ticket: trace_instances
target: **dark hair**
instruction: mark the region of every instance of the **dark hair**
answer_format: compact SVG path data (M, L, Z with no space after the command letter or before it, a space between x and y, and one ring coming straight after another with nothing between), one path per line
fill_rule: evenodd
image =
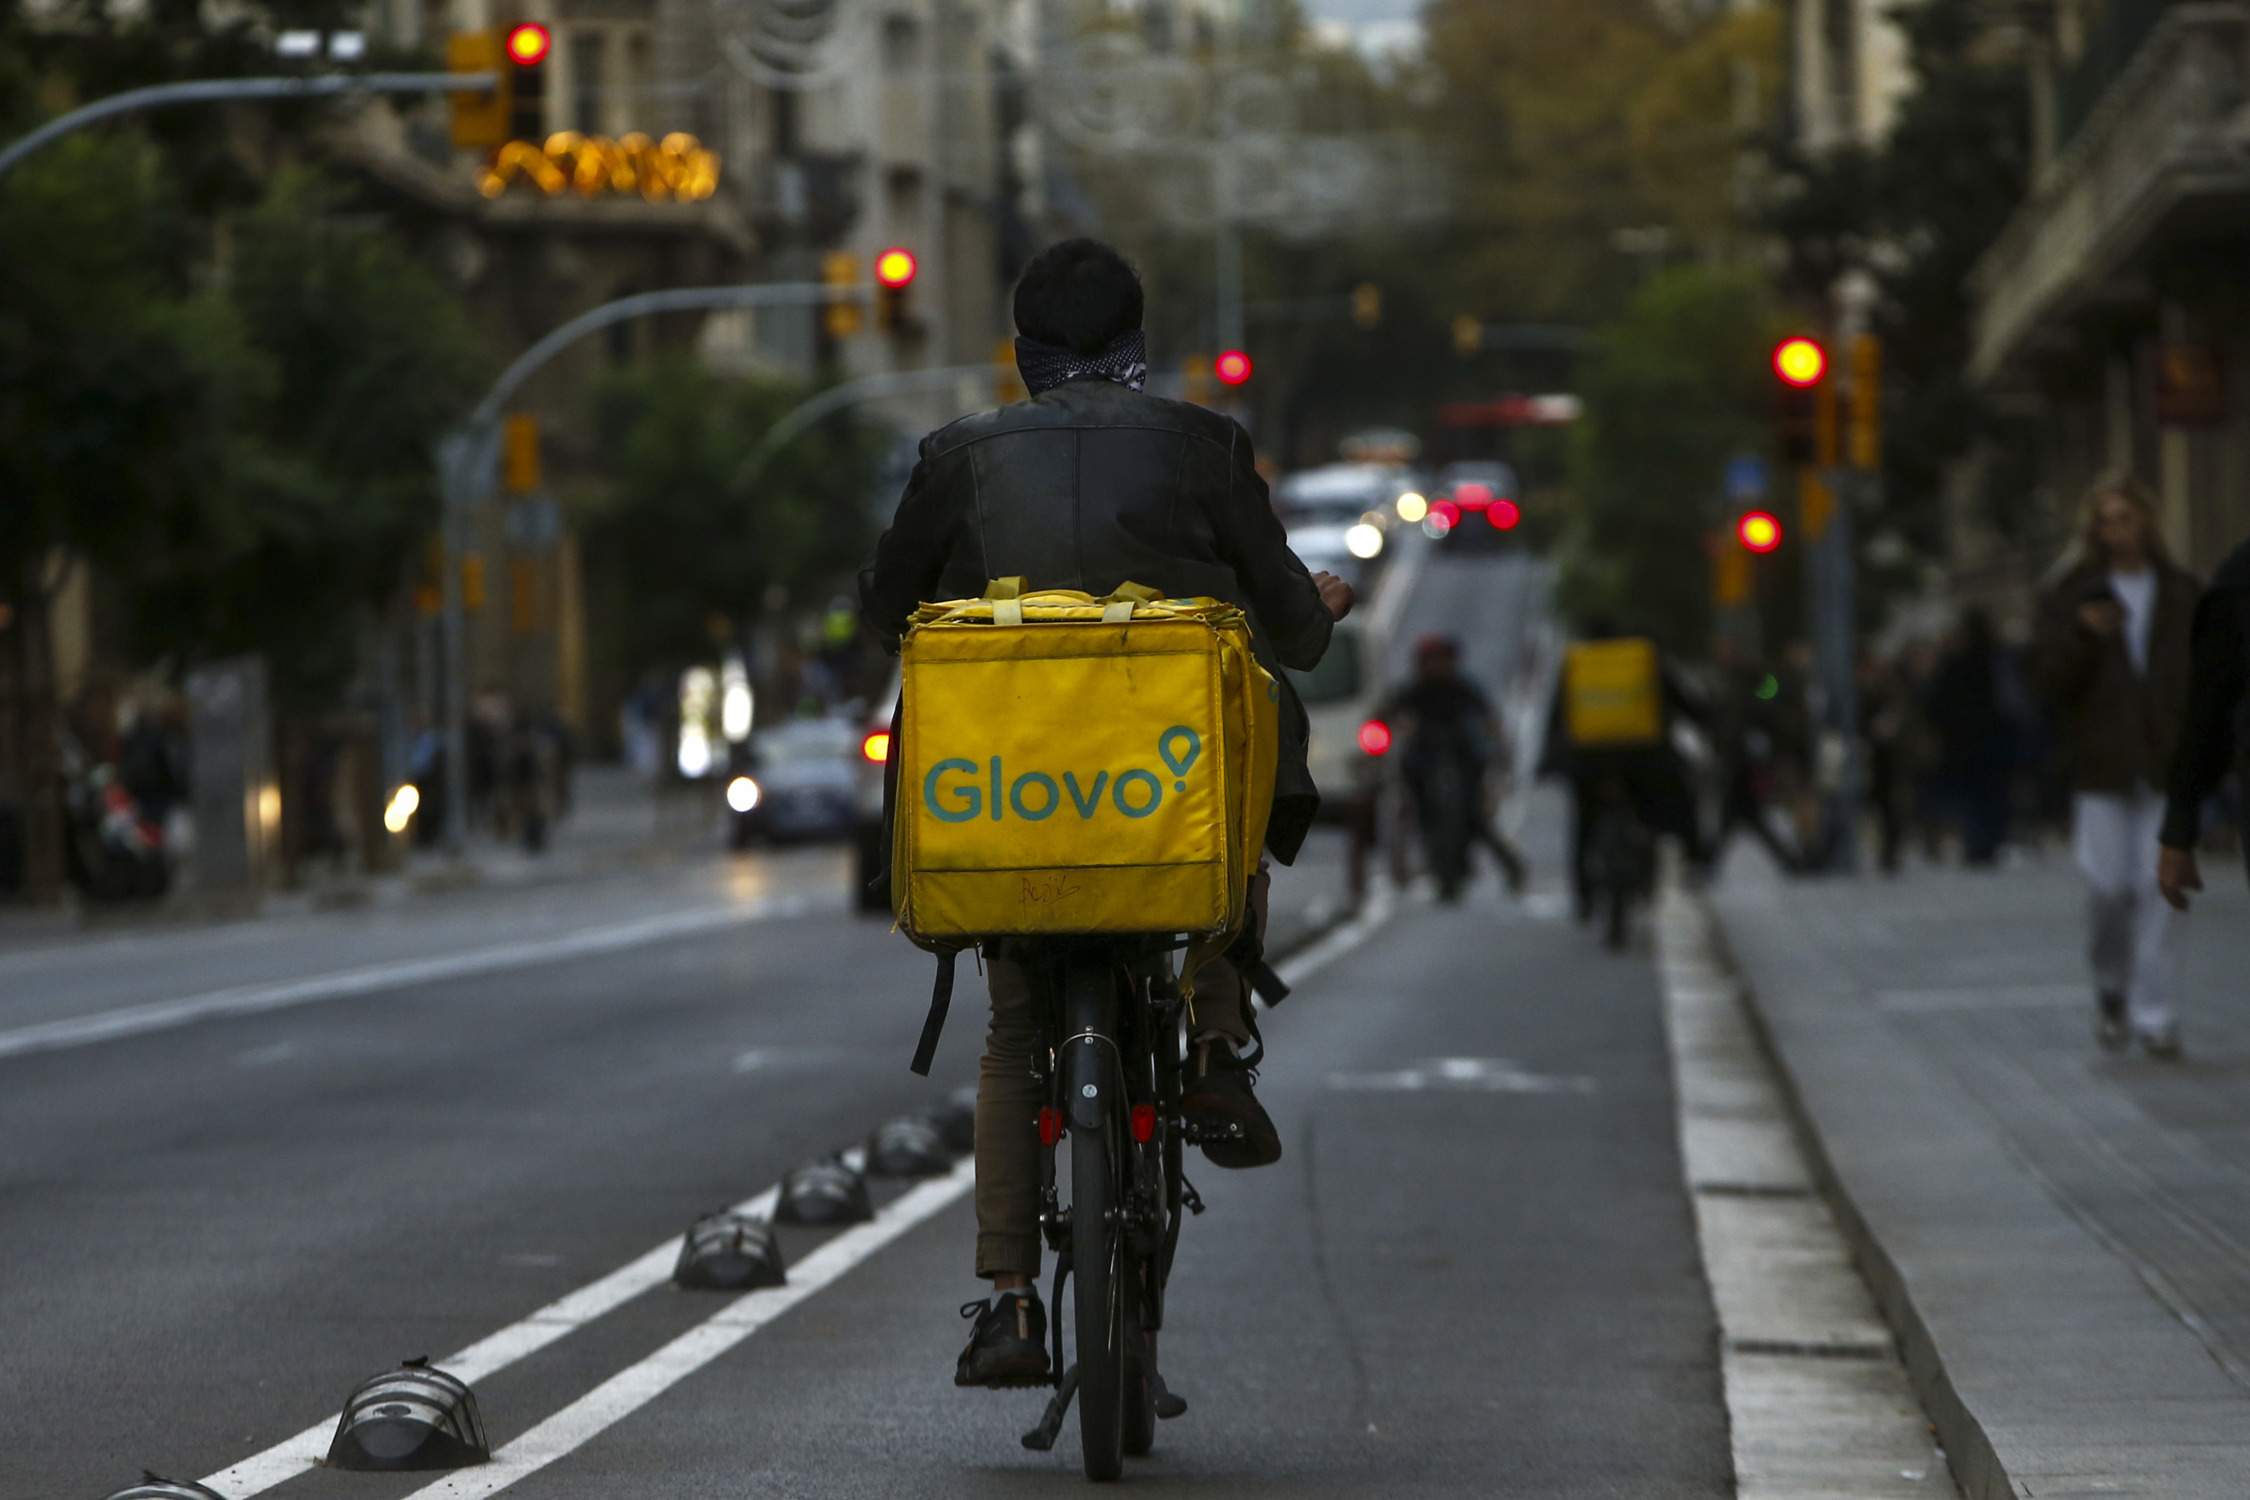
M1041 252L1027 266L1015 289L1013 307L1015 325L1023 337L1086 355L1096 355L1118 337L1142 326L1144 302L1140 279L1129 262L1114 247L1083 236L1062 241Z

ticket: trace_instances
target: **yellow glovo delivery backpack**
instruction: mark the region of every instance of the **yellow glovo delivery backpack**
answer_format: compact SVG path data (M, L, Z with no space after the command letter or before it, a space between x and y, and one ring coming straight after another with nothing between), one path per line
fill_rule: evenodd
M1150 933L1191 937L1184 987L1201 958L1221 950L1242 921L1247 884L1256 867L1273 799L1279 690L1254 657L1244 612L1212 598L1170 599L1130 582L1102 600L1078 591L1024 592L1022 579L1001 579L977 599L925 604L912 617L904 639L891 876L894 915L910 939L943 955L986 937ZM944 959L917 1069L924 1072L950 987Z
M1563 707L1570 746L1582 749L1620 749L1656 745L1663 736L1660 664L1654 643L1641 637L1577 643L1566 647L1563 664Z

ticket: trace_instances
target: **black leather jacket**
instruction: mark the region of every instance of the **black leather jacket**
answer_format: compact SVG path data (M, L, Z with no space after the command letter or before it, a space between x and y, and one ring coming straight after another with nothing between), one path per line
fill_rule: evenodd
M893 521L860 579L862 614L887 647L895 652L911 611L926 600L979 596L990 579L1022 576L1031 588L1069 588L1102 596L1124 581L1143 583L1174 597L1207 595L1245 608L1263 665L1309 669L1326 650L1334 624L1306 568L1290 551L1242 427L1223 415L1090 377L1068 382L1027 401L964 419L928 436ZM1268 847L1284 864L1293 860L1319 802L1305 760L1307 720L1294 692L1283 677L1281 751Z

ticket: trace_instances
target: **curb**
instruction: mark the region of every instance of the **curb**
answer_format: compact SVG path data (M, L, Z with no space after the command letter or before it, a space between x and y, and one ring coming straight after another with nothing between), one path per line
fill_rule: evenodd
M1903 1273L1873 1231L1830 1158L1827 1145L1803 1099L1794 1069L1773 1034L1759 993L1735 958L1724 920L1705 894L1692 895L1708 924L1713 950L1739 985L1749 1026L1770 1064L1818 1186L1899 1345L1911 1386L1937 1433L1950 1471L1965 1500L2022 1500L1984 1428L1956 1390L1935 1339L1914 1300Z

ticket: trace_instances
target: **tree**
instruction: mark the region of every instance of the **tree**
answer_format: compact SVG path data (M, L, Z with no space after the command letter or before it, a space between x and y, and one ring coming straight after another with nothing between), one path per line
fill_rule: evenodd
M1995 417L1965 378L1973 316L1967 281L1972 268L2023 199L2029 172L2028 101L2022 68L1979 48L1992 22L1971 0L1931 0L1892 12L1906 36L1915 80L1887 139L1872 151L1846 149L1818 159L1782 155L1770 221L1788 251L1783 283L1795 300L1823 307L1847 272L1866 273L1879 291L1872 326L1884 339L1886 525L1924 557L1942 548L1941 489L1946 468L1997 427Z
M432 455L437 439L473 400L488 365L458 298L380 222L346 214L348 200L299 169L276 175L257 206L231 223L223 293L247 347L272 375L260 398L241 409L233 504L193 547L178 546L140 558L135 617L144 646L193 654L265 653L278 702L291 709L318 710L335 705L354 676L361 638L378 611L402 591L410 564L438 523Z
M769 590L778 585L800 598L838 583L865 559L876 524L869 502L881 446L873 434L842 418L822 423L782 450L747 489L737 483L744 462L767 430L807 393L788 384L723 377L687 357L672 357L609 375L596 385L590 402L598 484L574 497L598 616L616 627L598 645L620 676L652 667L674 668L711 657L721 638L742 630L762 613Z
M1580 618L1605 613L1637 630L1675 641L1704 640L1710 623L1706 539L1723 518L1723 471L1737 453L1763 451L1770 439L1768 374L1764 360L1775 323L1762 281L1751 271L1687 268L1658 275L1643 286L1620 317L1601 328L1582 386L1586 409L1573 443L1574 508L1565 532L1560 590L1565 608Z
M136 135L67 139L0 180L0 360L0 595L9 605L15 711L0 797L25 809L26 881L35 900L60 892L60 814L53 801L55 712L47 607L67 568L86 565L123 570L231 526L231 485L242 455L231 436L243 411L265 391L269 371L245 343L230 307L188 287L190 228L156 154Z

